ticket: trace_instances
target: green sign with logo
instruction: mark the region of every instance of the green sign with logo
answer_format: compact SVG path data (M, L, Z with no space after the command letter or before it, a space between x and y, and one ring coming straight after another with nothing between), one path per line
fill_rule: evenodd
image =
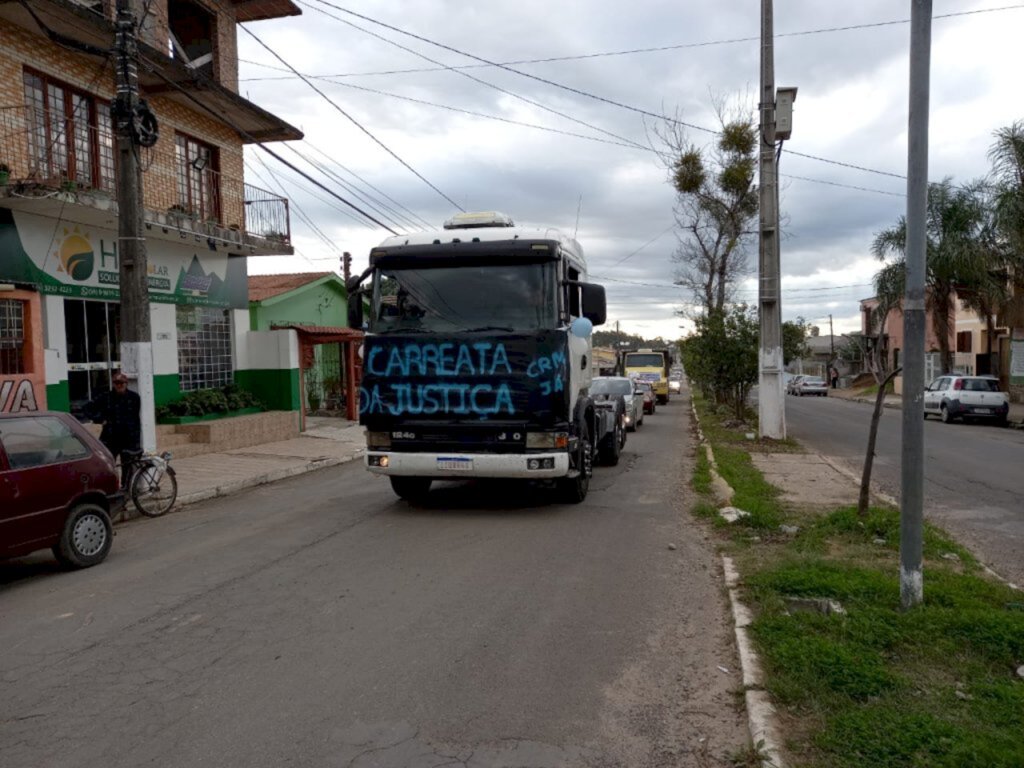
M116 233L8 209L0 209L0 281L32 284L42 293L78 298L119 300L119 259ZM225 253L209 250L199 251L190 245L151 239L147 244L149 300L157 302L245 309L248 305L247 272L244 258L231 258Z

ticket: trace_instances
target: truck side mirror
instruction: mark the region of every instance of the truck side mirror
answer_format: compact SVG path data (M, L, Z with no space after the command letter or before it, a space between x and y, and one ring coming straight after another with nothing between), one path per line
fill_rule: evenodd
M347 317L349 327L354 329L361 330L364 322L363 311L363 290L349 290L347 305Z
M579 283L582 293L582 313L594 326L603 325L606 321L606 300L604 287L598 284L584 283Z

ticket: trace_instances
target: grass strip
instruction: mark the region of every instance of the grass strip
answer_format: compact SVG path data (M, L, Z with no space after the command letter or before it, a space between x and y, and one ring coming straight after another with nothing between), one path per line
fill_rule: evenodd
M762 657L766 687L783 714L792 764L812 768L967 768L1024 766L1024 682L1015 672L1024 662L1024 597L986 575L971 554L940 529L927 524L924 539L925 604L908 612L900 612L898 569L899 514L895 509L873 508L862 518L853 506L811 512L787 508L778 491L764 481L742 446L745 435L717 442L713 436L728 430L710 407L695 397L704 433L711 439L720 473L736 491L734 504L752 514L742 522L763 532L753 544L749 535L724 538L721 546L732 551L743 578L745 597L757 616L750 630ZM832 599L842 606L840 614L807 610L806 598ZM782 536L770 531L783 523L799 526L796 535Z

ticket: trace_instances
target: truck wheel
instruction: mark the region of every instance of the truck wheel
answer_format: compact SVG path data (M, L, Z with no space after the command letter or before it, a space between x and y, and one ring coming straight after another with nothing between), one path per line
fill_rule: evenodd
M585 419L582 424L578 449L575 459L575 468L580 470L576 478L560 478L556 484L559 499L564 503L581 503L587 496L592 468L592 447L588 425Z
M624 431L621 424L621 420L616 419L615 425L611 433L602 441L599 452L599 458L602 464L610 466L614 466L618 464L624 437Z
M420 503L426 500L432 482L430 478L415 477L393 476L389 478L394 492L401 498L411 503Z
M657 395L656 398L658 404L663 404L663 405L668 403L668 395Z

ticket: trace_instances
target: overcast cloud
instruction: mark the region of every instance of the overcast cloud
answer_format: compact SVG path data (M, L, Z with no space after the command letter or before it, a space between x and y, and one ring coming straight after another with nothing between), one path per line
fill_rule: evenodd
M753 111L758 93L759 43L755 40L697 45L759 36L758 0L591 2L388 0L371 2L302 0L301 17L247 25L271 48L304 74L337 76L312 82L445 195L467 210L501 210L521 224L577 229L595 279L609 291L609 320L630 332L674 338L684 333L674 312L690 298L673 284L672 191L650 143L652 119L494 67L410 72L436 66L379 38L385 38L449 67L479 62L345 14L343 8L494 62L584 55L589 58L515 65L516 69L656 114L676 114L692 125L716 128L711 94L726 96ZM801 157L793 151L903 176L906 170L908 23L802 35L793 33L909 19L910 3L875 0L846 4L817 0L775 0L776 85L799 87L792 140L785 144L780 167L785 235L782 245L783 318L803 317L826 326L831 313L837 333L859 329L858 301L871 294L870 281L878 266L868 252L873 233L892 225L904 210L904 180ZM996 0L934 0L934 15L999 9L933 21L930 178L966 181L988 173L987 154L994 130L1024 117L1019 78L1024 69L1024 6ZM405 220L384 211L395 230L410 231L409 218L438 225L455 211L452 204L409 171L305 83L289 75L272 55L240 30L240 89L247 97L305 130L307 141L293 145L303 154L326 164L316 148L333 158L333 170L363 193L400 202ZM248 149L248 182L282 191L291 199L295 257L253 259L251 273L337 269L340 251L351 251L355 270L365 267L369 249L390 233L343 215L341 205L258 150ZM326 185L368 210L353 192L311 169ZM691 46L662 51L598 57L594 54L666 46ZM301 209L334 245L328 245L301 221ZM741 284L739 298L756 300L756 281ZM692 141L706 145L712 134L691 130ZM309 169L283 144L274 150ZM471 115L467 112L548 128L552 131Z

